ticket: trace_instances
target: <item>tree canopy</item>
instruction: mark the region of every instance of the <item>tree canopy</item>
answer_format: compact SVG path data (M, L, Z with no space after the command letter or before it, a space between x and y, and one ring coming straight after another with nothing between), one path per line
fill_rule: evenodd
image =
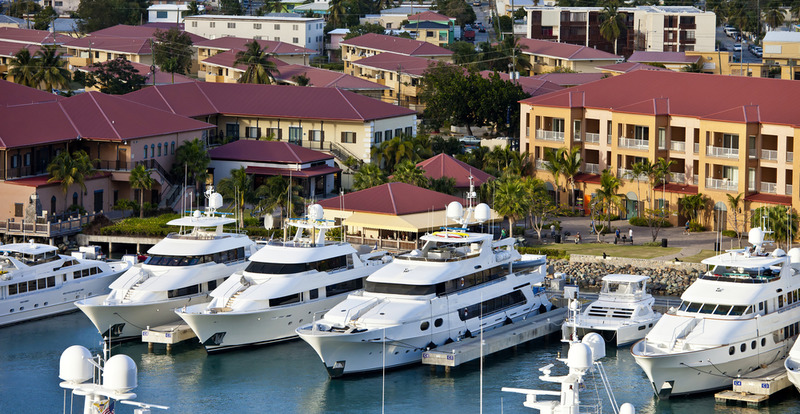
M239 65L245 65L247 68L237 82L242 83L271 84L275 82L274 76L278 71L276 64L269 59L270 54L266 52L266 47L262 48L259 43L254 40L245 44L246 49L237 52L234 66Z
M101 92L108 94L122 95L142 88L146 82L146 77L140 74L138 70L134 68L132 64L123 57L118 57L117 59L96 63L91 66L97 70L87 74L86 81L87 86L93 86L98 85Z
M476 15L472 7L463 0L435 0L433 9L446 16L456 18L456 24L460 26L476 21Z
M174 28L165 31L161 30L156 30L154 34L153 55L154 62L164 71L172 73L174 82L174 73L187 74L193 62L192 40L188 33Z
M87 33L92 32L120 24L138 25L147 13L148 0L81 0L76 13L79 17L78 26L81 32Z

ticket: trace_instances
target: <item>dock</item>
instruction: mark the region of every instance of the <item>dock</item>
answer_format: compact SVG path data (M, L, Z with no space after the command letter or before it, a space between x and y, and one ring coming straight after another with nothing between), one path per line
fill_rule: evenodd
M772 395L786 388L793 386L789 380L782 360L766 367L758 369L749 374L749 378L733 379L733 389L716 393L715 398L716 402L722 404L745 404L749 407L755 408L766 402Z
M174 322L176 323L163 325L153 328L147 327L147 329L142 331L142 342L148 343L148 351L152 352L155 343L166 344L167 351L170 351L173 345L192 338L196 338L196 334L189 326L182 322Z
M487 331L483 333L483 352L484 356L516 346L535 339L540 338L555 332L560 332L562 323L565 319L567 314L567 308L563 307L554 309L548 312L530 317L524 320ZM433 350L422 352L422 363L434 366L444 366L446 371L455 366L477 359L481 357L481 339L479 333L473 333L475 337L440 346Z

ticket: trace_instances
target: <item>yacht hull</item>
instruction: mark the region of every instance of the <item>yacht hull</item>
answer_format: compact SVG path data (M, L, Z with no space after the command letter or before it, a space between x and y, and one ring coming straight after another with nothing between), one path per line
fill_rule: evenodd
M607 343L612 343L619 347L627 346L632 344L639 340L643 339L652 328L652 325L657 321L643 322L638 324L621 326L597 325L580 325L577 327L578 331L578 337L581 338L587 334L593 332L600 334L605 339ZM573 328L565 323L564 328L565 333L564 338L568 337L568 333Z
M220 351L240 347L260 345L289 340L297 338L296 328L300 326L309 323L314 320L314 316L326 311L331 307L340 302L343 298L338 296L327 299L288 306L272 308L259 311L242 312L232 311L221 311L214 313L207 312L205 305L195 305L189 308L176 310L177 315L187 323L195 333L208 352Z
M785 360L784 365L787 371L787 376L791 383L800 391L800 360L794 357L790 357Z
M141 338L141 332L149 327L154 328L161 325L182 321L174 312L174 308L209 302L209 295L204 295L191 296L156 302L121 304L105 304L108 295L100 296L76 302L76 306L90 319L102 336L112 339L126 339Z

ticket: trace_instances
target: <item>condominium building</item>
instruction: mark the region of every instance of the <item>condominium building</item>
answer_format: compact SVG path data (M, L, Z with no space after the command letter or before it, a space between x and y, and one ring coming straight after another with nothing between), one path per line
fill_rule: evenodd
M781 79L787 79L796 80L800 79L800 69L798 69L798 61L800 61L800 32L785 32L772 31L767 32L763 40L763 58L764 62L772 67L780 69Z
M537 6L525 8L528 14L527 37L581 45L620 55L629 56L634 50L655 51L715 51L716 15L712 12L706 12L690 6L653 6L619 7L619 11L624 17L625 26L616 42L607 41L600 33L603 7L547 7Z
M185 31L210 39L232 36L242 38L283 42L322 52L324 34L323 30L325 24L323 18L309 18L289 13L275 13L265 16L198 15L185 17Z
M666 206L669 210L672 224L685 223L686 215L679 206L679 199L692 194L704 194L711 199L703 224L724 227L729 195L744 194L744 212L765 205L785 205L800 209L800 198L793 195L793 183L799 179L800 163L793 158L794 136L800 134L800 121L793 106L785 104L800 92L800 83L785 80L660 71L639 70L521 101L521 151L529 151L537 168L536 175L552 181L545 169L548 152L564 147L579 147L582 155L581 173L576 178L576 198L585 210L591 208L591 196L599 187L601 171L608 170L624 181L618 192L626 196L625 207L620 213L621 218L629 217L645 206L649 179L632 176L632 165L646 159L654 161L660 158L673 161L668 184L658 186L647 206ZM568 198L565 193L558 196L564 203Z

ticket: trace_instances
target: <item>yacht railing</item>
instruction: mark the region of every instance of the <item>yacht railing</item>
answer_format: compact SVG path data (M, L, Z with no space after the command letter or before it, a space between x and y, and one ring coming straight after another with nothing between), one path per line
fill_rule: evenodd
M758 284L761 283L767 283L779 280L780 278L780 274L774 275L759 275L753 276L749 274L732 273L714 274L706 273L699 276L700 279L725 282Z

